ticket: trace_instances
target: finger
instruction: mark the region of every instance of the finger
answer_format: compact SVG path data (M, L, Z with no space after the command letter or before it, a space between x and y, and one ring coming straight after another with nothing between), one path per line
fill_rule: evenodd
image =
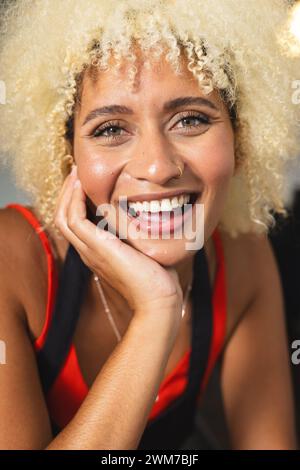
M141 270L145 260L144 256L134 248L124 243L114 234L99 227L86 218L86 196L79 181L74 185L67 215L67 224L73 235L86 246L85 255L89 257L92 263L97 262L102 265L98 267L100 268L108 263L111 267L123 272L127 276L132 266L133 262L141 265Z
M68 223L60 223L60 227L59 228L61 232L65 239L71 243L81 256L86 258L87 254L87 247L69 228L67 224Z
M64 193L67 185L75 170L73 164L72 169L68 175L66 177L61 188L59 195L56 202L55 215L57 211L57 210L60 205L61 200Z
M69 226L68 219L68 208L73 194L74 186L75 181L78 181L77 176L76 166L73 170L62 194L60 204L57 210L55 224L60 231L67 240L79 251L81 251L81 254L84 254L86 248L85 244L81 242L72 231Z
M73 191L67 211L67 225L78 238L88 246L94 249L97 248L97 240L98 236L102 240L110 239L114 240L117 245L121 243L118 237L113 234L102 229L86 218L86 196L81 184L80 180L77 179L73 187Z
M135 271L142 274L135 279L137 291L143 292L146 280L142 277L145 270L145 261L147 262L148 272L144 276L149 276L149 271L155 283L158 271L161 275L161 268L157 262L129 245L126 244L111 232L103 230L86 218L86 205L85 207L86 196L79 181L73 187L73 191L68 209L66 236L74 245L76 249L84 255L83 261L87 264L92 271L108 282L113 284L116 289L123 289L128 282L128 273L132 271L133 265ZM166 283L170 282L169 274L166 278ZM161 288L161 282L160 280L157 289Z
M70 200L69 204L67 208L67 221L69 228L75 227L78 222L82 222L86 219L87 215L86 204L86 197L85 193L82 188L81 181L77 178L74 183Z
M61 215L66 215L66 208L69 202L70 198L72 194L72 190L73 184L77 177L77 166L73 165L71 172L69 173L64 182L56 204L55 215L54 217L55 223L58 222Z

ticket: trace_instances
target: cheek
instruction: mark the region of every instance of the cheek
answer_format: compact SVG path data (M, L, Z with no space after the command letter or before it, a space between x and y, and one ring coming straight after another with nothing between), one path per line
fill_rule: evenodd
M82 184L82 186L85 192L95 205L105 202L109 200L111 191L114 186L117 173L112 164L111 159L98 157L100 155L94 156L90 154L86 155L83 159L81 155L78 159L77 157L78 176Z
M208 189L221 190L226 186L226 187L234 173L235 162L234 153L234 140L232 132L228 131L224 132L220 131L221 132L216 132L204 141L197 156L196 170L199 178Z

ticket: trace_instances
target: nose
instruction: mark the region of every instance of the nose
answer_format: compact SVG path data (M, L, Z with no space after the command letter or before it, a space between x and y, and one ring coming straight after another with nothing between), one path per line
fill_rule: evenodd
M144 140L139 146L139 149L136 149L137 154L126 168L126 172L133 178L140 180L146 180L154 183L158 185L165 185L170 180L174 178L176 179L181 177L184 171L184 165L179 157L175 155L174 149L170 148L170 145L161 137L156 137L148 141Z

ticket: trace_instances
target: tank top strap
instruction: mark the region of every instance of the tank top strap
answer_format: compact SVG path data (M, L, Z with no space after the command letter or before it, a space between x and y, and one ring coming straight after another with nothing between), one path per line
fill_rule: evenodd
M197 395L207 367L212 339L213 331L212 291L209 274L208 262L204 248L197 251L194 260L194 271L191 295L193 304L192 317L192 344L189 375L189 386L193 395Z
M42 331L39 337L35 340L34 345L35 349L39 350L43 347L51 321L57 288L58 286L58 276L53 253L50 242L46 233L40 222L33 212L27 207L21 204L15 203L9 203L4 207L16 209L22 215L34 229L40 240L46 256L47 264L47 299L45 319Z
M40 372L41 380L45 394L49 391L62 368L70 350L77 323L80 313L80 309L86 292L88 279L91 274L90 269L84 264L75 248L70 244L68 248L67 253L60 275L52 320L49 326L45 342L41 350L39 350L37 359Z
M55 380L59 374L62 368L70 350L86 287L88 278L91 273L89 269L82 261L78 253L72 245L69 245L62 269L58 275L55 264L50 242L41 224L38 219L31 210L20 204L13 203L6 206L18 210L32 226L39 237L41 241L47 257L48 273L48 296L47 303L46 318L42 332L35 342L35 346L37 353L37 361L41 382L45 395L47 395Z
M217 360L223 348L225 342L226 336L227 306L227 291L225 271L225 261L223 247L220 233L218 228L216 228L212 235L213 240L216 253L217 262L217 266L214 285L213 287L212 306L212 317L213 321L212 328L213 326L212 336L208 360L206 369L201 386L201 393L205 390L211 374Z

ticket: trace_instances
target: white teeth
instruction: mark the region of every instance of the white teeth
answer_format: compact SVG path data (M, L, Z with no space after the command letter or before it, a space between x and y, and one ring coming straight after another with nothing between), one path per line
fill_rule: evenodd
M177 207L181 207L185 204L187 204L190 198L190 194L183 194L178 197L169 198L165 198L161 200L157 200L138 202L129 202L127 208L132 209L136 212L152 212L154 213L162 211L170 211L177 208Z
M171 211L172 209L172 205L170 200L168 199L162 199L161 204L161 211Z
M160 204L158 200L155 200L150 202L150 212L154 212L155 213L160 211Z
M136 210L138 211L142 211L143 209L143 204L141 202L137 202L136 205Z
M179 206L179 202L178 197L173 197L171 201L172 206L173 208L177 208Z
M150 203L148 201L144 201L146 202L140 203L140 211L150 211ZM131 206L129 202L129 204L129 209Z

